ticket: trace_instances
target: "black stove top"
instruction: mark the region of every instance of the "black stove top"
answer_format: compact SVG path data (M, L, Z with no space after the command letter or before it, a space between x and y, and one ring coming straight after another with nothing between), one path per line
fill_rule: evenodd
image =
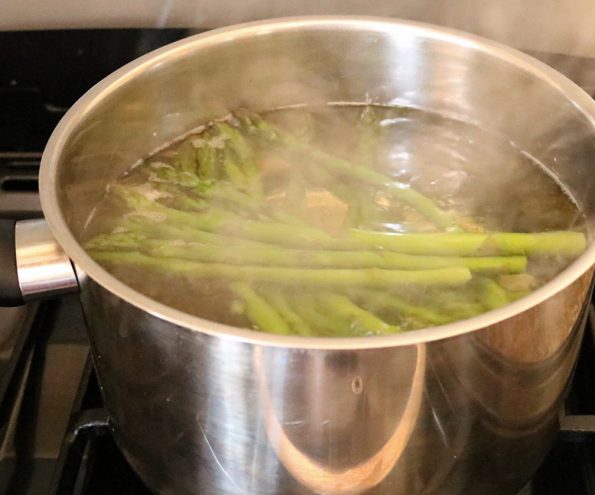
M134 495L150 493L127 464L111 436L98 385L90 361L83 316L76 296L69 296L58 300L32 304L17 308L0 308L0 493L24 495ZM182 29L88 30L17 32L0 32L0 217L23 218L41 216L37 187L37 175L41 153L51 131L71 104L96 82L125 63L153 49L196 32ZM592 308L580 357L565 408L560 417L561 431L555 444L533 479L522 491L521 495L595 495L595 315ZM574 58L553 54L534 54L567 74L591 93L595 93L595 60Z

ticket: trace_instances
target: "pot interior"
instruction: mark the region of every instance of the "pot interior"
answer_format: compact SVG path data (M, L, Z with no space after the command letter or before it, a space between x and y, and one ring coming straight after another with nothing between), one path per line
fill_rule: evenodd
M79 235L90 213L109 183L140 158L196 126L240 108L257 111L293 104L339 102L366 102L389 105L413 106L471 122L488 131L501 134L547 166L571 192L592 225L595 208L595 184L590 178L592 158L595 154L595 104L578 88L553 72L510 50L425 26L395 22L345 19L336 20L285 21L224 30L184 40L134 62L94 88L79 104L65 144L59 156L57 191L60 208L75 236Z
M591 157L595 155L595 102L578 87L553 70L513 50L461 34L412 23L352 18L338 19L291 19L223 29L181 41L134 61L90 90L72 109L58 127L46 151L41 190L43 207L51 226L64 221L75 239L80 240L88 218L109 184L140 159L200 125L239 109L258 112L292 105L340 103L360 103L416 108L470 124L492 135L500 136L542 163L571 194L586 217L586 229L592 231L595 207L595 184L590 179ZM564 278L564 283L550 286L550 295L577 278L592 264L593 249L589 250ZM484 175L506 176L506 162L500 167L492 161ZM78 263L78 244L69 240L64 249ZM185 319L178 319L183 325L203 327L203 319L188 325ZM499 316L494 313L491 321L514 314L515 308ZM542 299L527 301L521 312ZM490 322L477 320L475 329ZM420 133L432 134L421 126Z

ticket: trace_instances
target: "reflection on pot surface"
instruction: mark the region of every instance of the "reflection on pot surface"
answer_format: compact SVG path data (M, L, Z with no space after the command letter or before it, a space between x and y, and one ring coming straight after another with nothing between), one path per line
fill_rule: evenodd
M271 493L314 494L432 494L513 493L532 472L555 431L562 393L576 357L583 328L575 326L560 339L545 357L538 346L526 347L524 357L531 363L515 361L492 350L478 347L477 339L463 336L411 346L353 351L314 350L256 346L230 339L221 339L156 320L90 282L83 290L83 300L91 325L96 363L117 439L131 463L151 486L165 493L236 494ZM512 321L524 325L525 332L539 332L539 317L527 321L521 314ZM586 276L568 289L577 290L590 279ZM577 305L572 312L577 319L582 308ZM531 404L524 410L520 396Z
M421 344L416 348L400 348L388 353L383 350L371 350L362 353L347 351L324 356L305 352L297 356L295 370L303 370L300 380L290 384L278 371L285 364L274 361L284 357L269 349L263 353L258 347L255 352L255 367L259 382L259 393L263 406L263 417L269 442L283 465L296 480L316 493L341 494L362 493L381 482L393 470L406 446L416 423L422 397L425 369L425 346Z

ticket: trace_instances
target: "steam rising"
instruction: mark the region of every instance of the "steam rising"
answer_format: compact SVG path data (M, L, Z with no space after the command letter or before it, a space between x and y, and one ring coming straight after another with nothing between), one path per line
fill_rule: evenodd
M262 28L215 34L206 45L191 43L168 62L156 64L147 75L123 84L86 131L82 152L72 154L81 162L73 174L100 174L108 192L91 215L78 208L72 215L85 218L87 247L99 262L134 288L183 311L232 325L299 335L373 335L417 329L467 318L514 301L549 280L585 249L585 238L580 232L562 232L562 237L515 237L515 233L585 230L579 208L589 198L573 198L560 186L589 195L571 164L589 145L593 130L576 105L560 95L563 82L484 48L471 46L464 40L444 41L408 26L396 31L366 24L344 30L315 24L303 29ZM94 145L112 160L137 153L141 160L98 168ZM426 234L461 234L428 242Z
M130 285L160 301L190 313L237 326L251 326L245 306L236 304L227 282L222 283L216 270L224 269L224 279L245 267L270 263L288 268L286 279L272 271L259 281L275 279L297 312L319 293L333 303L337 302L320 283L324 283L324 273L314 286L304 288L297 272L336 263L342 252L349 258L349 249L372 249L361 245L349 248L349 229L390 233L437 232L444 230L413 204L399 202L373 181L382 176L399 188L410 188L424 195L468 232L540 232L582 228L583 218L571 199L534 159L501 136L465 122L415 108L336 104L300 106L273 110L258 116L240 111L220 121L203 125L135 165L111 189L91 220L86 235L94 249L114 249L112 262L118 262L118 249L146 252L158 258L160 269L158 274L144 268L110 263L106 265ZM497 279L512 294L522 294L556 275L568 263L567 255L530 262L528 274L518 275L519 268L505 269ZM370 299L363 307L404 330L464 317L456 309L441 317L433 308L420 321L386 309L385 297L374 302L374 292L365 292ZM406 286L407 307L429 307L462 282L452 281ZM361 181L344 168L328 176L328 160L360 169ZM459 293L463 306L474 307L477 288ZM232 265L213 269L192 264L198 260ZM357 302L359 281L343 287ZM300 83L279 89L286 95L302 90ZM343 331L360 332L357 316ZM279 140L278 135L290 135L289 142L305 143L296 148ZM346 268L363 268L370 265L350 261ZM277 297L257 282L257 291ZM404 296L397 284L394 288L397 299ZM195 269L203 270L201 277L191 276ZM251 293L239 292L250 303ZM194 252L203 253L197 258L187 257ZM202 222L198 231L193 219Z
M561 53L589 57L595 57L595 36L592 29L594 22L592 3L588 0L565 2L548 1L537 4L528 0L504 3L497 0L490 0L479 3L473 0L465 0L454 2L447 0L428 1L406 0L398 2L349 0L340 2L336 0L308 0L297 3L249 0L238 3L201 0L197 2L178 1L161 3L158 25L204 27L212 28L249 21L289 16L312 15L359 15L391 17L419 21L457 29L480 35L520 49L557 54Z

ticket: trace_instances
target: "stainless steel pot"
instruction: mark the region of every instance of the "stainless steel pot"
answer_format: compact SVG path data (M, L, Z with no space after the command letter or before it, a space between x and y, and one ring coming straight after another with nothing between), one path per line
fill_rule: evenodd
M389 337L320 339L276 336L220 325L173 310L127 287L96 264L76 242L86 219L107 184L144 154L192 127L241 106L256 110L291 104L336 101L405 104L457 116L504 135L547 165L575 196L593 229L595 210L595 102L569 80L535 60L506 47L468 35L414 23L368 18L300 18L256 23L214 31L175 43L132 62L94 87L68 112L53 134L42 157L41 199L49 230L37 222L17 224L19 283L26 298L76 285L68 259L75 265L97 371L117 443L148 486L159 493L280 495L431 494L514 494L534 471L557 428L557 415L581 339L580 317L589 293L595 252L593 245L554 280L516 303L465 321ZM22 296L6 275L3 283L15 302ZM5 225L5 240L13 230Z

